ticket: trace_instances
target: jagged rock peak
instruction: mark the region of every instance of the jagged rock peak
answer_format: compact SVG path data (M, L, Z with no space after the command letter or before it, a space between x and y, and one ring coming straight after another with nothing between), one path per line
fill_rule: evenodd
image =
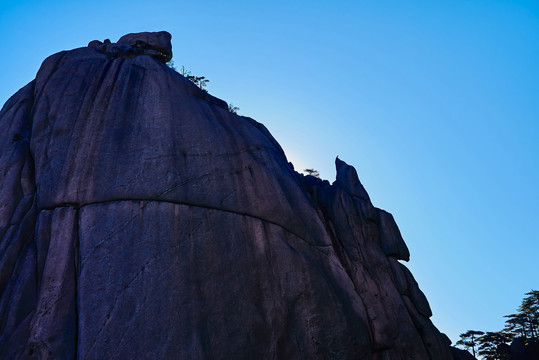
M108 39L103 42L96 40L91 41L87 46L98 49L102 53L116 57L133 57L141 55L149 55L165 63L172 59L172 55L171 34L166 31L150 32L130 33L123 36L119 39L117 43L111 43Z
M337 157L335 161L336 169L336 179L335 183L352 196L356 196L364 199L370 201L369 196L360 181L357 173L355 168L349 165L345 162L341 160Z

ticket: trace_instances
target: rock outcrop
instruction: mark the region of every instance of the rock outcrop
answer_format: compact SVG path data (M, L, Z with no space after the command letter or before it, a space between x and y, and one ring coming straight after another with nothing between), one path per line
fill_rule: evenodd
M455 359L449 339L432 325L430 306L410 272L399 260L409 260L409 253L392 215L373 206L353 167L336 159L337 178L334 184L295 172L279 145L262 124L227 111L227 103L208 94L163 63L171 59L170 33L127 34L116 43L92 41L89 46L55 54L45 60L35 79L7 101L0 115L0 359L100 359L104 358L213 359Z

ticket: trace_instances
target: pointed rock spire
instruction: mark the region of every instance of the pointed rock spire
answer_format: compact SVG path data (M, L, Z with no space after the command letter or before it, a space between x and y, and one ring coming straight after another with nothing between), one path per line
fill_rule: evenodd
M336 169L336 179L335 184L347 192L352 196L356 196L364 199L370 202L370 199L365 189L361 183L356 172L355 168L349 165L345 162L341 160L337 157L335 161Z

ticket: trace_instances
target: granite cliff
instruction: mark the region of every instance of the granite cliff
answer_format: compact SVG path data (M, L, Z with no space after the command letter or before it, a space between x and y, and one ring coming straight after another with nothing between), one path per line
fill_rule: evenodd
M206 93L164 63L173 57L168 32L128 34L116 43L93 41L86 47L56 53L45 60L35 79L9 99L0 114L0 359L100 359L105 358L212 359L467 359L466 354L451 347L449 339L432 324L429 304L409 270L398 260L409 261L408 249L391 214L373 206L354 168L337 158L335 183L297 173L267 129L255 120L228 112L226 103Z

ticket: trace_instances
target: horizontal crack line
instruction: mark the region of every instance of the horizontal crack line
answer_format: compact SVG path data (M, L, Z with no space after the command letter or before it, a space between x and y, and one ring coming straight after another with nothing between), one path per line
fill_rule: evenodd
M103 204L108 204L116 202L144 202L148 203L142 207L144 208L152 203L167 203L177 205L182 205L195 207L226 212L234 214L248 217L277 226L289 233L300 239L309 245L315 247L331 247L333 244L322 244L318 245L309 243L308 241L298 234L280 223L260 217L256 215L238 211L206 205L183 201L160 200L154 199L124 198L122 199L115 199L103 201L90 202L84 204L66 203L51 207L45 207L40 209L39 212L46 210L54 210L58 208L71 207L77 209L81 209L88 206ZM138 217L138 214L132 217Z

